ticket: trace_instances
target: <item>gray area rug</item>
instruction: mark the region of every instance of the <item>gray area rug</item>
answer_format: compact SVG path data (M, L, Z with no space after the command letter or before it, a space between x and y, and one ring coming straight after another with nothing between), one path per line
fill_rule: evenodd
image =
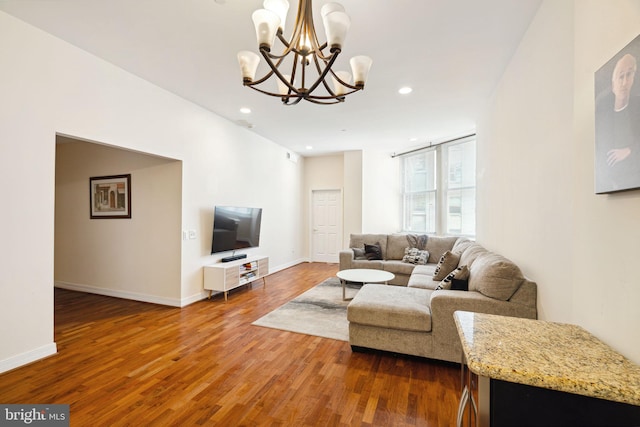
M339 340L348 341L348 322L346 316L346 310L349 300L342 301L342 289L339 279L334 277L326 280L305 292L289 302L252 323L254 325L289 331ZM360 284L347 284L346 298L352 298L360 287Z

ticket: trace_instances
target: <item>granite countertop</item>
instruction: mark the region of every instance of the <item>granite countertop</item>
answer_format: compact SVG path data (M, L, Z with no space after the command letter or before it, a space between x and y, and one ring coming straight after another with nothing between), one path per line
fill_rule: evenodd
M478 375L501 380L598 398L640 406L640 367L624 357L579 326L542 321L459 311L455 311L454 316L469 369Z

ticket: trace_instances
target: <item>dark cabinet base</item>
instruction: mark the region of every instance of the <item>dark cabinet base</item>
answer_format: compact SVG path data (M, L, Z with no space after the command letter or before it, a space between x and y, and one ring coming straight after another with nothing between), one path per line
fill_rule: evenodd
M549 427L553 426L564 427L611 427L640 426L640 406L632 405L547 389L497 380L490 379L490 427Z

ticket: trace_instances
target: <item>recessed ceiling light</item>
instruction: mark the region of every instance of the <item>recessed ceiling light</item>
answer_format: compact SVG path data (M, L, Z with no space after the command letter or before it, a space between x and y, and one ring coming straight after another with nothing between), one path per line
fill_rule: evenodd
M399 92L397 93L404 94L402 95L411 93L413 89L410 87L406 86L401 88L397 91Z
M414 137L413 137L409 139L410 142L414 142L418 141L418 138Z
M240 107L240 112L244 114L249 114L251 113L251 109L246 107L242 107L241 109Z
M313 147L309 145L310 146L306 146L307 151L308 150L312 150L313 148Z

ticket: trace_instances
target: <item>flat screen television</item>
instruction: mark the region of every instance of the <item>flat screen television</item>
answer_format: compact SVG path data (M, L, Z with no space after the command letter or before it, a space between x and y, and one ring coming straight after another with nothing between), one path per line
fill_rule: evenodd
M231 206L215 206L214 213L212 244L211 254L217 253L255 247L259 247L262 208L241 207Z

